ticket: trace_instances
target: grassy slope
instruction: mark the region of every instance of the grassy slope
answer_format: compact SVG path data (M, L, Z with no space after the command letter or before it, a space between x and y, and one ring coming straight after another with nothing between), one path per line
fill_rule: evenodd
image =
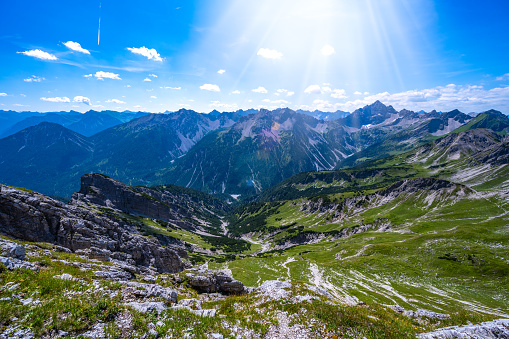
M264 240L276 244L287 237L303 231L331 232L385 218L393 224L393 232L380 233L374 231L357 234L345 239L330 241L330 237L316 244L296 246L283 251L268 252L255 257L244 258L227 264L237 278L249 285L257 285L266 280L285 278L315 284L329 289L338 297L348 302L358 301L397 304L409 308L423 308L447 313L459 309L500 314L509 314L509 270L506 246L509 240L509 231L507 227L509 203L493 195L476 193L466 189L471 194L461 200L453 195L436 200L428 206L426 194L401 197L381 206L369 208L338 223L330 223L332 213L326 212L308 214L301 210L301 205L308 200L303 198L282 203L265 203L265 208L253 209L253 216L259 223L259 232L253 236L259 240L263 235L274 234ZM329 195L326 200L336 203L359 193ZM252 220L247 217L237 228L241 230Z

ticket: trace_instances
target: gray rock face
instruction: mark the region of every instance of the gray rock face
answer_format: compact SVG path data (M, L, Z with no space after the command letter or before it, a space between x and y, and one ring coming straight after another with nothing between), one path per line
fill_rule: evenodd
M146 302L142 303L136 302L131 302L126 304L126 306L129 306L138 311L142 313L150 312L155 310L158 314L162 312L168 308L165 304L164 302Z
M16 243L6 240L0 238L0 255L5 257L9 257L21 260L24 260L26 251L24 246L16 244Z
M9 269L16 269L25 268L37 271L39 270L39 267L38 267L33 264L32 263L21 260L15 258L5 257L0 256L0 262L4 265Z
M103 278L108 280L121 281L125 281L133 278L134 276L130 273L122 270L114 269L115 270L103 271L94 271L95 276Z
M219 292L223 294L243 294L247 293L247 292L242 282L235 280L222 271L214 271L210 270L202 269L195 275L191 279L189 283L192 287L200 293L212 293Z
M104 260L108 258L124 261L128 264L147 267L153 266L161 273L169 273L182 271L185 265L175 251L167 247L162 247L158 240L140 235L136 227L121 220L112 220L79 206L67 205L37 193L31 193L0 185L0 232L14 238L37 242L47 242L62 246L74 252L81 250L91 251L93 256Z
M509 319L499 319L493 321L481 323L477 325L455 326L436 330L432 332L419 334L418 338L423 339L467 338L472 339L492 338L493 339L498 338L502 339L509 338Z
M177 222L180 227L187 229L194 229L194 225L188 222L181 221L182 217L175 212L179 207L175 205L171 206L161 201L156 197L151 197L159 192L137 187L131 187L126 185L121 182L100 174L87 174L82 176L81 181L81 187L80 191L73 194L72 200L84 202L116 209L128 213L163 220ZM180 214L185 213L184 217L190 217L192 216L181 209Z
M256 290L256 292L263 294L275 300L280 299L284 299L288 298L290 292L285 289L291 288L291 283L285 281L273 280L271 281L266 281L260 286Z
M166 288L156 284L149 284L134 282L129 282L125 285L134 290L135 295L142 297L157 297L164 298L167 302L176 303L177 301L177 293L174 289Z

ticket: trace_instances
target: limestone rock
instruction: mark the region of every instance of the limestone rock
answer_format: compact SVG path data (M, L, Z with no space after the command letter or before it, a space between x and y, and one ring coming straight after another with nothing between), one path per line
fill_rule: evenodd
M123 260L126 264L144 267L154 266L159 273L170 273L182 271L185 267L179 256L173 249L161 246L157 239L142 236L134 226L122 220L111 219L80 206L67 205L40 194L22 191L5 185L0 185L0 232L14 238L28 241L41 242L47 242L67 248L73 252L82 251L93 258Z
M126 306L132 307L134 309L139 312L144 313L148 312L155 311L158 313L160 313L167 309L167 307L164 302L146 302L142 303L136 302L131 302L126 304Z
M0 238L0 255L5 257L9 257L21 260L25 260L25 253L26 255L25 247L22 245L17 244L13 242L6 240Z
M168 302L175 303L177 302L177 292L173 289L163 287L157 284L150 284L135 282L127 282L126 286L133 289L135 294L142 297L159 297L164 299Z
M200 293L211 293L220 292L224 294L243 294L247 293L247 292L242 282L235 280L222 271L214 271L206 269L203 269L198 271L197 275L193 275L189 283L191 287L198 291Z

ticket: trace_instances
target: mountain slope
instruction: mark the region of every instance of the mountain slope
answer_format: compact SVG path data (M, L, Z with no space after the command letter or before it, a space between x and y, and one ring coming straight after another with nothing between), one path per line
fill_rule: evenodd
M221 128L231 126L238 117L234 114L215 116L210 116L187 110L181 110L170 114L153 114L142 117L125 124L120 125L94 135L91 139L96 146L94 157L91 163L87 165L91 170L109 175L129 184L137 184L150 183L146 179L151 174L163 168L169 167L173 161L187 153L195 144L211 131Z
M11 185L19 186L63 196L70 190L74 190L81 174L78 165L92 158L94 146L89 139L58 124L44 122L34 127L31 127L6 138L0 140L0 182Z
M183 157L177 161L175 167L157 174L156 181L164 183L172 183L197 189L211 193L219 193L251 195L273 185L298 172L312 170L332 169L337 161L354 152L353 142L344 128L335 122L324 122L288 109L271 111L263 110L256 114L243 117L227 130L217 131L204 138Z
M348 158L340 162L336 168L346 168L355 166L367 161L378 159L397 154L403 153L448 133L467 123L472 118L457 110L445 113L440 113L432 112L425 114L417 114L413 112L402 110L397 116L393 116L390 123L383 123L379 128L389 131L382 141L370 145Z

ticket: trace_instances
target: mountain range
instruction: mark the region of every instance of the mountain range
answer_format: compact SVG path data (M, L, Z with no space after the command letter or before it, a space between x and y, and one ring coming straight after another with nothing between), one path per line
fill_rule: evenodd
M459 111L420 113L405 110L399 111L378 101L357 110L343 118L327 121L286 109L250 111L202 114L187 110L164 114L120 113L103 115L128 118L138 115L142 116L106 129L87 137L70 129L81 124L81 130L92 130L108 119L97 119L98 112L91 112L81 115L48 115L61 119L78 116L82 119L66 126L52 122L45 122L24 129L0 140L0 181L15 186L22 186L52 195L68 197L77 189L76 183L81 174L96 172L103 173L131 185L152 185L175 184L219 195L225 194L239 198L249 198L299 172L328 170L356 166L366 161L405 152L455 130L467 130L481 127L490 128L499 133L508 133L509 119L499 111L487 111L474 118ZM21 122L33 121L34 116Z

